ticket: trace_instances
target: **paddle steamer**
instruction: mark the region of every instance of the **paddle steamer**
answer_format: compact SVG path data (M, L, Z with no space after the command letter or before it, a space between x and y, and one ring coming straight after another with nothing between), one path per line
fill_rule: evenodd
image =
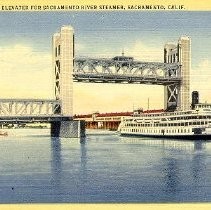
M200 139L198 140L211 139L211 104L206 103L204 104L200 103L196 104L194 110L184 111L165 112L164 110L159 112L155 112L151 111L152 112L144 111L139 109L138 111L134 112L133 116L127 117L123 117L119 127L119 131L121 135L132 135L143 136L156 137L160 138L163 137L168 138L191 139Z

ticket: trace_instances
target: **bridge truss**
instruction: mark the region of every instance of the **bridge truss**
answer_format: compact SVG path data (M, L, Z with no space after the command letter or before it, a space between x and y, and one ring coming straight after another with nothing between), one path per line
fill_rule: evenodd
M74 64L74 68L73 77L74 81L81 82L109 83L128 83L147 84L166 85L170 85L174 84L179 85L181 81L181 72L180 74L181 67L179 63L172 63L146 62L135 61L130 59L126 59L129 57L125 57L125 59L118 60L112 59L103 59L83 58L79 58L75 59Z
M58 114L60 109L61 103L59 100L47 100L29 99L0 99L0 117L4 117L8 116L12 117L13 116L58 116Z

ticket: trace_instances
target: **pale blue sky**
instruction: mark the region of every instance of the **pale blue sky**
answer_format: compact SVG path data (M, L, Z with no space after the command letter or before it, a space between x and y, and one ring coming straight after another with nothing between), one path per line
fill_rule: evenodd
M148 60L163 61L163 47L166 42L176 42L180 36L187 35L191 37L192 43L192 61L193 89L199 88L202 100L211 101L211 88L208 81L211 77L211 12L185 12L81 12L32 12L34 13L26 12L0 12L0 52L0 66L3 72L0 81L4 80L5 84L9 81L11 83L8 87L0 86L1 92L6 92L14 97L36 97L39 95L44 98L48 97L52 97L52 88L49 81L48 72L51 71L51 40L52 34L59 30L62 25L72 25L75 31L76 43L76 56L105 57L111 57L120 53L124 47L125 54L134 56L137 60ZM130 110L133 103L146 107L146 97L140 94L139 98L144 102L139 102L136 94L135 98L130 98L131 93L128 93L128 101L124 91L124 98L123 100L117 86L105 85L100 87L104 94L110 94L109 89L117 91L115 95L110 95L109 101L114 105L109 104L105 107L101 107L109 99L103 99L99 105L93 104L89 104L90 109L86 108L79 104L75 103L75 107L76 112L89 112L97 110L102 111L123 111ZM76 84L76 98L80 98L78 94L83 95L84 101L91 97L94 102L100 94L94 93L96 85L87 85L90 89L86 93L79 84ZM153 98L154 93L151 97L152 108L162 108L163 104L163 96L162 87L149 87L144 86L150 92L157 90L156 94L158 98ZM14 86L15 74L19 74L19 82L24 76L27 85L16 83L19 88ZM17 56L20 53L27 57L22 60L8 62L7 58ZM29 83L32 73L37 80L42 72L44 72L42 80ZM127 101L121 110L120 104L114 103L114 99ZM142 92L141 86L128 86L133 91ZM14 80L9 79L14 76ZM27 72L31 73L27 76Z
M106 12L66 12L62 13L58 12L45 12L39 13L35 12L31 13L20 12L16 13L2 12L0 15L0 26L1 30L0 37L0 46L16 43L33 44L33 46L36 50L41 51L45 50L48 51L51 49L51 37L54 32L59 29L61 25L69 24L74 27L76 35L76 42L87 47L83 51L78 53L90 53L90 49L93 49L93 42L95 45L96 50L92 54L96 57L107 49L110 49L112 54L115 51L121 51L121 49L132 44L138 39L142 40L144 42L152 45L177 40L180 35L191 35L193 52L192 50L193 61L206 57L210 57L211 52L207 47L211 40L211 12ZM200 52L196 52L196 49L201 49Z

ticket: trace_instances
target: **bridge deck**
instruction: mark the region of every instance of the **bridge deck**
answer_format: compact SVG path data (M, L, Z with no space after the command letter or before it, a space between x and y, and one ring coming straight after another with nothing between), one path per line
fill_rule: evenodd
M58 115L52 116L48 115L50 116L0 116L0 124L1 122L8 123L36 123L34 122L43 123L59 122L64 121L69 121L73 120L73 118L69 116L62 116Z
M182 79L178 77L172 78L167 78L152 76L144 76L146 77L141 76L125 75L106 74L96 74L84 73L86 74L78 73L74 73L73 76L74 81L77 82L83 82L102 83L115 83L142 84L148 84L163 85L176 84L180 84L181 80Z

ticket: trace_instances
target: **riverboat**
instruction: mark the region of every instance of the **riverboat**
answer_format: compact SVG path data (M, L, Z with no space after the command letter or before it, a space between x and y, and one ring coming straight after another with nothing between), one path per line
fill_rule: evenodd
M196 104L194 110L183 111L165 112L164 110L160 112L150 112L144 111L134 112L133 116L123 117L119 126L120 135L139 136L145 136L162 138L187 139L207 140L211 140L211 104L204 103L206 104L199 103L201 104Z

